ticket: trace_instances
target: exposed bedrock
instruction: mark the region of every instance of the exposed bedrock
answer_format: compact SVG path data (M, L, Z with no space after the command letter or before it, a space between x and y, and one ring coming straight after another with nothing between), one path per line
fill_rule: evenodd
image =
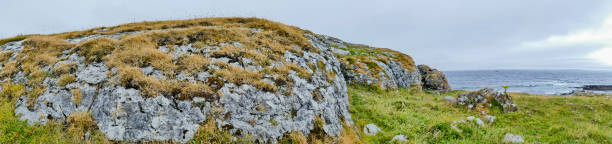
M0 75L3 93L15 94L17 100L15 113L20 119L32 124L42 124L52 121L65 121L73 114L86 113L92 117L100 131L111 140L134 142L165 141L186 142L191 140L204 122L214 121L219 129L226 130L237 137L249 135L256 141L274 143L287 133L296 132L306 135L321 129L328 136L339 136L345 125L354 125L348 107L347 84L371 86L385 90L409 87L450 90L442 73L434 69L423 69L417 67L409 56L392 50L347 43L335 38L303 31L299 29L259 19L245 19L222 27L208 26L216 23L194 22L205 25L192 28L181 24L173 27L164 26L151 30L145 29L114 33L112 28L101 31L82 31L96 33L92 35L68 33L65 37L53 36L40 36L7 43L0 47ZM260 28L242 27L257 22L262 22L273 26ZM236 19L226 19L222 22L231 22Z

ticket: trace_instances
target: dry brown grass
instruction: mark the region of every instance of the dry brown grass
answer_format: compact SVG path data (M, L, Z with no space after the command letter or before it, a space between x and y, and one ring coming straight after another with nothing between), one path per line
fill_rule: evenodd
M29 36L23 35L18 35L20 36L10 37L12 38L1 39L0 42L0 46L10 42L19 41L26 39Z
M79 143L86 141L85 137L86 133L93 133L93 131L97 129L97 127L96 123L93 119L91 113L92 112L73 112L67 117L66 121L68 125L67 130L72 136L73 140L71 141Z
M84 56L86 62L101 62L103 57L109 54L117 47L119 42L116 40L109 38L97 38L95 39L89 40L81 43L74 48L73 51L77 51L77 52L80 56Z
M10 99L15 99L25 94L26 94L26 89L24 85L22 84L16 84L12 82L8 81L1 84L2 86L2 94Z
M252 85L263 77L263 73L258 71L249 70L238 66L232 65L228 65L227 68L218 70L215 74L217 76L221 77L230 82L237 84L237 85L248 84Z
M77 68L77 64L74 62L68 62L66 63L62 63L58 65L58 66L53 69L53 74L58 75L66 74L70 74L75 72Z
M57 85L62 86L64 86L71 83L75 82L76 78L75 75L71 74L64 74L62 75L61 75L57 83Z
M184 70L185 71L189 74L194 74L198 72L206 70L208 65L211 63L209 58L208 60L205 56L198 54L190 56L191 55L182 55L178 58L177 65L180 70Z
M82 101L83 95L82 97L82 92L80 88L75 88L77 89L73 89L72 92L72 99L75 104L80 105Z
M302 133L303 132L297 132L293 131L295 132L288 133L284 135L280 140L279 138L279 143L288 144L308 144L308 140L307 139Z
M172 56L170 54L159 51L155 42L151 40L152 39L143 35L132 35L120 41L121 48L115 50L112 54L107 60L110 67L120 67L124 65L128 65L137 67L141 67L152 66L157 69L164 71L167 75L173 75L173 72L176 68L176 66L172 60Z
M211 88L207 85L201 82L182 82L181 87L181 95L179 98L184 100L185 99L190 99L196 97L210 98L214 93Z
M117 68L118 77L118 80L119 84L129 88L135 88L141 90L141 91L144 96L153 97L158 95L159 88L163 88L161 81L150 76L147 76L142 73L139 68L127 65L123 65Z
M11 55L12 57L13 52L12 50L8 50L10 51L0 52L0 63L3 63L10 59Z
M253 86L261 89L265 91L274 92L277 90L277 86L276 86L273 84L271 84L263 80L259 80L252 83Z
M10 77L15 73L19 71L19 69L17 67L18 65L16 61L11 61L4 65L4 66L1 72L0 73L1 76L4 77Z

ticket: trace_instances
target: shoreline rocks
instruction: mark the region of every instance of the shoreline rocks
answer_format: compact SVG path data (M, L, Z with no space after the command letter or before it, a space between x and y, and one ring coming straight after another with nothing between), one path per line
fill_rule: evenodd
M591 91L583 90L572 90L572 91L567 93L563 93L560 95L565 96L590 96L597 95L597 94Z
M612 85L585 85L579 88L582 88L583 90L587 90L602 91L612 91Z

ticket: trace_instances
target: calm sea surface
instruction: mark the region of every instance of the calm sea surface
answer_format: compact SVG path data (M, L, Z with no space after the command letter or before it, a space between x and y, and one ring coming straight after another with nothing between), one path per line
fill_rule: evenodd
M593 71L571 70L476 70L474 71L445 71L445 73L452 89L474 90L486 87L501 89L503 85L508 85L509 87L508 91L517 92L522 92L538 94L555 94L566 93L579 88L574 88L586 85L612 85L612 71ZM600 93L612 93L609 91L607 92L597 92Z

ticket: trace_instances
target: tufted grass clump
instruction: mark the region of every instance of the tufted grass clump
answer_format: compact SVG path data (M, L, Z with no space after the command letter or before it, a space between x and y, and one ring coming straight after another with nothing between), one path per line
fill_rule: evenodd
M118 47L119 42L116 40L110 38L106 38L102 37L104 38L97 38L86 41L81 43L75 47L72 51L77 51L77 52L80 56L84 56L86 62L101 62L103 57L107 56L108 55L117 47Z
M58 66L53 69L53 74L58 76L64 74L71 74L77 71L77 66L76 62L68 62L66 63L62 63L58 65Z
M94 133L94 132L97 128L97 126L92 116L91 112L73 112L67 117L66 122L68 126L67 131L69 134L73 136L71 140L71 141L76 142L85 141L86 139L86 134L89 133Z
M0 53L0 63L4 63L8 60L9 60L12 55L13 55L13 51L11 50L7 50L9 51L1 52Z
M82 93L81 89L79 88L74 89L70 90L72 91L72 99L75 104L80 105L82 101L83 96Z
M76 78L75 75L71 74L63 74L63 76L62 74L57 82L57 85L62 86L66 86L68 84L75 82Z

